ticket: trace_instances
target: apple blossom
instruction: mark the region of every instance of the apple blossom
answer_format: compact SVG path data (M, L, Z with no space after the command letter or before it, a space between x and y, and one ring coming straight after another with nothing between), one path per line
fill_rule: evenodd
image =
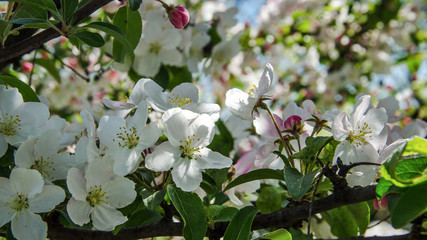
M253 113L256 109L258 103L262 98L270 89L274 74L272 65L268 63L265 67L262 76L257 84L252 84L251 88L249 89L249 93L246 93L239 89L235 88L227 91L225 103L232 113L240 118L248 120L253 119Z
M68 172L67 181L67 185L72 197L68 202L67 207L68 214L74 223L81 226L87 223L92 219L92 223L95 228L104 231L111 231L117 226L127 221L127 218L116 208L122 208L132 203L136 197L135 187L135 183L124 177L117 177L114 175L111 162L105 159L96 159L90 163L85 175L81 170L72 167Z
M191 111L174 108L165 113L162 119L165 126L165 133L169 140L164 142L155 148L153 152L147 155L145 162L147 168L157 172L166 171L172 168L172 177L177 186L186 191L193 191L197 189L202 181L202 169L217 169L229 167L233 160L209 149L206 146L210 144L214 136L215 125L211 119L207 114L198 114Z
M22 97L16 88L12 88L6 89L5 85L0 85L0 157L4 155L8 147L8 144L17 147L25 141L30 136L38 136L41 132L40 128L48 119L50 114L48 109L45 104L34 102L24 102Z
M57 205L63 201L65 197L65 193L63 189L54 185L45 185L42 176L37 170L20 168L14 168L11 173L9 179L0 176L0 227L11 221L12 234L19 240L35 239L36 240L45 240L47 236L47 225L37 213L41 213L50 212Z

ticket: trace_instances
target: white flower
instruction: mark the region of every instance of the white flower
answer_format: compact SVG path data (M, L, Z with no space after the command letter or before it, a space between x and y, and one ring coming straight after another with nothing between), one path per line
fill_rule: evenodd
M207 114L199 114L186 110L182 110L177 108L170 110L164 114L163 119L165 127L165 132L169 141L164 142L154 149L153 153L148 155L145 160L146 167L157 172L162 171L166 171L172 168L172 177L177 186L186 191L192 191L198 188L202 180L202 170L212 168L217 169L229 167L233 160L209 149L205 147L210 144L213 139L215 125Z
M74 163L74 158L66 151L59 152L60 148L61 133L56 129L51 129L46 131L45 131L38 137L32 137L21 145L15 153L15 164L20 168L35 169L39 171L47 183L57 180L66 178L68 170Z
M334 120L332 126L332 132L335 139L342 142L336 148L334 159L334 164L339 156L345 165L357 162L377 162L379 155L378 151L384 146L386 138L383 134L387 131L383 131L385 124L387 121L387 115L385 109L372 109L368 110L370 103L370 96L364 95L358 99L358 100L349 119L345 112L341 112Z
M45 104L34 102L23 102L23 99L16 88L6 89L5 85L0 85L0 157L4 155L8 147L8 144L17 147L26 140L30 136L37 136L41 133L40 126L48 120L50 114L48 109Z
M127 218L116 208L122 208L133 202L136 197L136 193L134 189L135 183L128 179L123 177L115 177L112 170L111 164L105 159L95 159L89 165L85 176L81 170L75 168L71 168L68 173L67 180L67 185L72 196L67 205L67 211L72 221L76 224L81 226L87 223L92 219L92 224L96 229L104 231L111 231L117 226L127 221Z
M123 176L129 174L137 168L142 159L141 152L155 143L160 135L160 129L156 123L151 123L146 126L148 111L145 101L141 101L134 115L124 119L117 116L103 116L100 121L99 126L97 130L97 134L101 143L102 144L107 147L107 153L113 157L114 161L114 173L120 176Z
M258 84L253 84L248 94L239 89L235 88L228 90L226 94L226 98L225 103L232 113L237 116L243 119L249 120L253 120L253 112L257 103L270 89L273 78L273 68L271 64L267 64L262 75Z
M54 185L44 185L44 182L39 172L35 170L19 168L14 168L11 173L10 179L0 177L0 227L11 221L11 225L13 236L19 240L35 239L36 240L45 240L47 236L47 224L42 220L40 216L34 213L42 213L49 212L55 208L55 206L62 202L66 196L63 189Z
M135 50L135 60L133 67L136 72L144 76L150 77L154 77L158 72L162 63L168 65L178 66L182 64L183 56L177 49L178 46L181 40L181 36L178 31L171 26L168 28L164 28L161 24L163 22L162 16L162 12L158 11L148 11L146 19L146 23L143 30L143 36Z

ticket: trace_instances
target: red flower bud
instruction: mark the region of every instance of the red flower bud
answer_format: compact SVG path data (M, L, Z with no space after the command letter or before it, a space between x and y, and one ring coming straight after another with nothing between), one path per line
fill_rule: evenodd
M23 62L23 63L22 71L25 72L31 72L33 68L33 64L29 62Z
M184 27L188 24L190 18L189 13L187 9L181 6L177 6L175 7L171 7L167 10L168 12L168 16L170 21L174 26L175 28L180 29Z
M300 116L296 115L291 115L284 123L284 125L285 129L290 130L296 129L297 126L301 124L302 118Z

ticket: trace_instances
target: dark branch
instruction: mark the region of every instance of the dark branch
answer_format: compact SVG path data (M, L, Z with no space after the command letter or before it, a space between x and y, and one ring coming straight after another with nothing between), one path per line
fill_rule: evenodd
M49 224L48 233L48 237L54 239L72 240L95 239L134 239L161 236L182 236L183 222L178 223L167 220L150 225L139 227L122 229L117 235L113 235L111 232L107 232L68 228L57 224ZM302 220L307 220L309 215L310 203L308 202L296 207L288 207L275 212L256 216L252 225L252 230L271 228L288 228L300 224ZM341 206L370 200L375 198L375 186L368 186L351 189L343 194L333 194L327 197L315 201L312 205L312 214L324 212ZM215 224L214 229L209 229L206 235L214 239L218 239L223 236L229 223L227 222L220 222Z
M10 45L3 49L0 49L0 69L7 65L9 63L14 62L15 59L23 55L41 47L45 43L51 40L60 36L58 32L51 28L49 28L39 33L14 44ZM89 16L98 9L112 1L113 0L92 0L75 12L76 18L74 25L78 24L82 20ZM56 25L61 30L61 25L60 23Z

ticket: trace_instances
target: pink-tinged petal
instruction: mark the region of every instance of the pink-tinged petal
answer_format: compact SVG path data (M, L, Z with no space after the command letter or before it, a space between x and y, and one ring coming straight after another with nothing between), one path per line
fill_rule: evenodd
M134 201L136 197L136 193L134 189L136 184L132 181L126 178L117 178L103 185L103 190L107 192L106 193L105 197L106 197L109 204L115 208L121 208L125 207L130 204Z
M68 201L67 208L67 212L71 220L76 224L80 226L82 226L90 221L90 217L89 217L93 209L90 205L86 200L81 201L74 198L72 198Z
M227 91L225 103L231 112L233 114L243 119L247 120L251 120L253 119L252 115L257 99L251 97L246 93L236 88L234 88Z
M36 170L20 168L14 168L11 173L10 177L11 189L15 192L26 194L28 193L28 197L32 197L37 194L41 192L43 187L44 183L43 179L40 173Z
M28 211L24 211L15 218L13 218L11 222L11 226L12 234L19 240L34 239L38 239L42 240L46 239L47 235L47 223L42 220L40 216L31 212L27 210Z
M67 181L67 185L68 189L74 198L81 201L86 201L87 194L86 189L86 180L82 171L76 168L72 168L68 170Z
M318 115L314 112L318 109L317 108L313 101L309 100L305 100L302 104L304 110L308 112L313 115Z
M21 95L16 88L6 88L5 85L0 85L0 112L4 114L6 113L11 114L22 104L24 103L23 99Z
M345 112L342 112L336 116L332 124L332 133L334 137L337 141L342 141L346 139L349 136L350 132L350 128L351 130L347 116Z
M163 142L157 147L156 147L152 153L147 155L145 160L145 164L148 169L158 172L165 171L169 170L172 166L176 158L180 156L181 152L178 148L172 145L168 142Z
M198 89L194 84L190 83L181 83L173 89L169 95L170 98L178 98L185 99L187 98L193 102L191 103L197 103L199 99L199 93Z
M112 231L116 226L121 224L127 221L127 217L124 217L122 213L116 209L109 205L105 204L96 205L92 212L91 216L93 225L96 229L104 231Z
M256 98L260 97L269 91L273 80L274 74L273 66L269 63L267 63L265 67L262 75L260 79L258 87L256 90Z
M137 106L133 103L130 103L118 101L114 101L109 99L104 99L106 98L102 99L102 103L107 107L111 109L118 109L116 110L123 109L132 109L136 107Z
M232 162L231 158L226 157L221 154L217 152L215 152L207 148L202 148L204 149L201 149L199 153L200 153L201 157L196 157L198 158L194 161L197 163L197 168L202 169L215 169L228 168L231 166Z
M32 165L34 165L36 159L35 154L34 146L36 142L37 138L33 137L29 137L31 138L29 139L25 142L16 150L15 155L15 165L21 168L25 168L30 169Z
M256 149L254 149L247 152L242 155L234 166L235 172L235 176L239 176L248 172L254 167L254 163L256 158L257 153Z
M360 121L363 116L370 106L371 97L368 95L362 95L357 101L354 107L353 113L351 114L350 121L352 125L352 126L356 126L358 121Z
M258 109L259 115L255 117L253 122L256 132L267 139L275 140L273 139L279 139L280 137L272 120L269 114L266 110L262 109ZM273 114L275 120L278 126L281 131L284 130L283 127L283 121L280 117L275 114Z
M39 213L49 212L55 208L55 206L62 202L65 198L65 193L63 189L62 188L55 185L45 185L43 188L42 192L38 194L33 197L28 199L29 207L29 208L32 212Z
M201 170L197 168L197 164L195 160L192 160L180 158L175 163L173 167L172 174L173 181L175 182L178 187L187 192L196 190L199 186L202 181L202 175Z

